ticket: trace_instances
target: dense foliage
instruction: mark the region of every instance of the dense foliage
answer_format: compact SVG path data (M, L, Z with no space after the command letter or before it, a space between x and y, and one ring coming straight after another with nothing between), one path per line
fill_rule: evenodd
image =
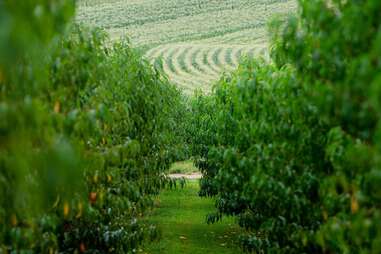
M312 4L305 1L301 1L300 17L299 22L290 21L277 44L277 64L291 63L295 68L299 82L311 88L309 98L318 106L320 116L330 127L325 148L325 158L330 164L329 176L320 181L320 192L323 212L326 216L324 224L317 233L317 241L325 252L360 253L377 253L381 251L381 197L379 189L381 185L381 103L381 21L379 17L381 2L373 0L347 2L333 1L329 4L319 0Z
M235 73L222 79L210 96L199 96L193 101L192 108L194 116L189 127L193 137L193 153L198 156L197 163L203 173L200 195L215 195L217 212L207 217L210 222L220 219L223 214L237 216L238 223L247 230L241 239L245 248L261 253L377 253L381 251L381 197L379 189L381 185L381 110L381 22L379 18L381 2L376 0L360 1L308 1L300 0L298 13L285 24L275 22L272 31L273 40L272 55L273 63L250 60L245 61Z
M318 228L321 217L319 197L319 177L325 173L319 171L327 165L320 159L324 154L322 147L325 143L324 126L319 119L316 108L306 100L306 90L297 85L294 77L288 68L280 70L273 66L253 61L246 61L233 76L221 81L211 98L201 98L207 106L200 104L203 109L210 107L213 115L196 121L202 126L197 127L204 136L193 149L202 152L198 163L204 174L201 184L201 195L218 195L216 205L218 212L207 219L211 222L219 219L222 214L237 216L239 224L249 233L242 239L248 249L265 249L275 251L285 246L285 251L289 252L293 249L303 249L302 239L308 240L310 233ZM199 102L195 101L195 110L199 110ZM314 251L316 247L312 246L304 251Z
M73 1L26 0L22 2L7 0L0 3L0 253L131 253L147 237L153 237L156 232L154 227L143 222L142 217L147 209L152 205L151 194L155 194L165 182L164 172L182 149L181 132L175 127L184 115L181 95L174 87L124 42L106 46L104 33L98 31L66 26L73 14Z

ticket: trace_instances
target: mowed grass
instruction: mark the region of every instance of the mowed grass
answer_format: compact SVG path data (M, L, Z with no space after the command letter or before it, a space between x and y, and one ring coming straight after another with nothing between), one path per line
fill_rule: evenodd
M209 198L200 198L198 195L199 186L196 180L188 181L184 189L166 190L161 192L157 202L157 206L149 220L157 225L162 232L161 239L144 246L141 251L142 253L161 254L203 254L207 253L230 254L237 254L242 253L236 243L236 239L240 229L234 223L233 219L225 218L221 222L210 225L206 224L206 214L214 211L214 200Z
M100 0L78 0L77 21L106 29L115 40L127 34L135 45L152 47L152 46L172 43L196 41L206 39L220 43L226 40L230 43L237 43L241 44L250 43L259 39L264 39L266 31L265 27L268 20L274 15L289 13L295 9L296 1L291 0L174 0Z
M152 63L160 56L163 60L163 67L164 71L172 82L183 88L185 92L192 93L196 88L208 93L214 82L219 79L222 73L236 68L241 57L247 55L262 56L267 57L267 23L275 16L285 17L296 10L296 0L157 0L77 0L78 9L76 20L80 23L103 28L108 32L112 40L117 40L127 35L130 39L133 46L139 48Z

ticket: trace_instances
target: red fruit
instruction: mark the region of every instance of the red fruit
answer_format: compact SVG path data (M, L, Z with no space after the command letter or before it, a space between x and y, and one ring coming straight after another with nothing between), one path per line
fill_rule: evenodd
M91 204L94 204L96 202L97 198L97 193L95 192L91 192L89 196L89 200Z
M63 213L65 218L68 217L70 210L70 208L68 202L65 202L64 205L63 209Z
M82 242L79 247L80 252L82 253L86 252L86 248L84 243Z

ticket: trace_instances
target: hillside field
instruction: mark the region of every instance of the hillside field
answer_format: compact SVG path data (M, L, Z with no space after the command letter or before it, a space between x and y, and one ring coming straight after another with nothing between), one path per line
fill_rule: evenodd
M213 82L217 80L223 72L235 69L239 62L240 57L245 56L261 55L268 57L267 23L275 16L285 16L296 9L296 1L292 0L179 0L131 0L127 1L119 0L79 0L76 20L80 23L105 29L112 40L117 40L122 37L128 36L133 46L139 47L144 53L147 59L153 63L159 58L162 59L163 70L168 76L170 80L178 85L188 92L198 89L209 91Z

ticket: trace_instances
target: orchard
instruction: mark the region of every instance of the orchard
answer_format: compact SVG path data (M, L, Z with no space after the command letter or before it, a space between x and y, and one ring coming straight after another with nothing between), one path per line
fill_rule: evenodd
M231 216L242 230L238 242L244 251L255 253L381 253L381 82L381 2L377 0L346 1L338 0L298 1L298 10L285 20L275 18L269 26L271 59L245 57L236 70L224 74L209 93L196 92L190 97L170 82L159 61L153 65L126 39L111 42L104 30L79 25L74 21L75 1L69 0L2 0L0 4L0 253L136 253L144 243L159 237L156 225L147 220L154 206L155 198L165 186L175 186L167 173L172 163L192 158L202 174L199 195L215 200L215 212L206 215L206 223L216 223Z

